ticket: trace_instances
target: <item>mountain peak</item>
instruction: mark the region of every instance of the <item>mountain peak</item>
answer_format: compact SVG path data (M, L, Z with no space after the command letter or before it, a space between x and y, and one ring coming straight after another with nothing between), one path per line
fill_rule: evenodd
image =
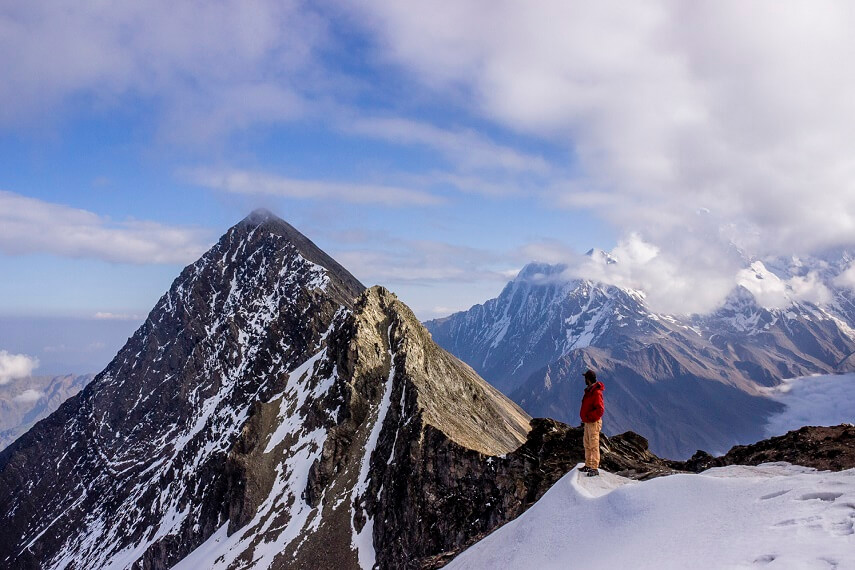
M609 265L617 263L617 259L614 258L611 254L600 249L592 248L585 253L586 256L596 261Z
M282 220L270 211L265 208L257 208L250 213L244 220L246 222L255 224L259 224L265 221L270 220Z
M534 261L527 264L520 270L515 281L542 282L560 278L561 274L567 269L567 265L563 264L552 264Z
M261 229L271 235L293 246L297 253L310 262L320 266L338 277L344 284L349 293L356 297L366 287L348 271L296 228L267 209L259 208L254 210L240 222L231 228L222 238L220 242L232 242L236 240L246 241L259 239L258 229ZM280 242L275 247L283 247Z

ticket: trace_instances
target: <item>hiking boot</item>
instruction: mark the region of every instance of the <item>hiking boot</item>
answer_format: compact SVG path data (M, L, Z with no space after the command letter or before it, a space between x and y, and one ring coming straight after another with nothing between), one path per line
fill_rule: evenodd
M588 477L594 477L599 476L599 472L598 469L588 469L587 474Z
M584 466L578 469L579 472L587 473L591 470L588 466Z

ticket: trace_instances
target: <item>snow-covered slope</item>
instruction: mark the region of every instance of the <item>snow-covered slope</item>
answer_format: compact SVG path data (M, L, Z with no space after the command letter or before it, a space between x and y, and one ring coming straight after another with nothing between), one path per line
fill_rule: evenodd
M649 333L660 328L657 320L644 306L640 294L615 287L599 285L585 280L565 280L561 276L566 266L531 263L522 269L517 277L506 286L498 297L460 313L425 323L436 342L472 366L499 389L509 394L534 371L575 349L610 344L617 333L623 335Z
M605 472L601 478L587 478L573 470L544 495L530 510L459 555L447 568L452 569L526 569L609 568L662 570L694 568L700 570L767 568L805 569L816 568L855 569L855 470L831 473L780 463L754 467L734 466L712 469L699 475L677 475L636 483Z

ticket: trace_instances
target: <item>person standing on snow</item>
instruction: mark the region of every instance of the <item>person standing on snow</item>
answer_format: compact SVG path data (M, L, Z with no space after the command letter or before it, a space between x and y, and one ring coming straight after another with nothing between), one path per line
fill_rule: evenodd
M584 433L583 440L585 452L585 466L580 471L586 472L588 477L599 476L600 453L599 438L602 427L602 418L604 413L603 384L597 380L596 373L588 368L583 374L586 385L580 411L580 416L584 426Z

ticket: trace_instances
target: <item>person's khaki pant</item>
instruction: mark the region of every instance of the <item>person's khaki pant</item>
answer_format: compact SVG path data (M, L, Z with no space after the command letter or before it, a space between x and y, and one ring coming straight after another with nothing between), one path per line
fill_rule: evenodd
M586 466L592 469L598 469L600 461L600 451L599 438L602 427L602 418L596 422L590 423L584 423L584 432L583 441L585 452L585 462Z

